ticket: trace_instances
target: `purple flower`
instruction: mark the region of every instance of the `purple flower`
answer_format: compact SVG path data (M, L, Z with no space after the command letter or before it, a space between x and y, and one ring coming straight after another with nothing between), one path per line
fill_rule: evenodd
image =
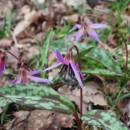
M0 77L1 77L5 69L5 56L3 52L0 52Z
M105 24L101 24L95 23L95 24L90 21L86 21L88 22L84 22L80 24L76 24L72 29L71 31L77 29L78 29L78 31L72 34L68 37L68 40L72 40L70 39L75 38L76 42L78 42L80 38L84 35L88 36L86 35L88 35L94 39L99 42L100 40L98 35L94 29L104 28L108 28L109 27Z
M45 71L50 70L60 65L62 65L61 71L59 72L67 71L68 71L68 72L71 76L75 76L79 83L80 87L83 87L82 78L83 80L83 75L77 64L75 63L72 57L72 54L69 50L68 52L64 58L63 57L59 51L58 49L53 53L56 58L57 59L59 63L56 64L50 67L49 67L43 71Z
M24 68L26 67L20 67L19 71L18 76L15 77L13 81L10 82L13 83L17 83L15 84L26 83L30 83L30 80L37 82L50 83L51 81L47 79L41 78L34 76L32 76L41 72L40 70L29 71L26 69Z

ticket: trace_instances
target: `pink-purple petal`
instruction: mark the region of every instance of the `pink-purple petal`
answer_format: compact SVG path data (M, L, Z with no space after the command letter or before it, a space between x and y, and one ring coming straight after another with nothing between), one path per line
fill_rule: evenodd
M17 79L17 77L15 77L11 82L10 80L9 84L16 83Z
M2 76L3 72L5 69L5 63L6 62L2 61L0 63L0 78Z
M56 49L55 53L53 53L57 60L62 63L64 64L65 62L63 57L59 51L60 50Z
M81 38L83 34L83 30L79 30L77 33L76 38L76 42L78 42L80 38Z
M94 24L92 21L87 21L87 23L86 21L87 25L89 25L90 26Z
M76 68L80 75L81 79L84 79L83 73L82 73L77 64L74 63Z
M78 28L78 29L82 27L81 26L80 24L76 24L70 31L70 32Z
M95 30L91 28L87 28L87 31L88 35L97 41L99 41L99 39L98 35Z
M30 78L30 80L37 82L47 83L51 83L52 82L48 79L41 78L33 76L28 77Z
M83 34L83 30L80 29L80 30L72 34L68 37L68 40L71 40L73 38L77 38L75 39L76 41L77 42L78 42L80 38L81 38Z
M43 71L41 70L34 70L29 72L30 75L34 75L39 73Z
M58 63L56 64L55 64L45 69L43 72L47 71L59 66L60 65L62 65L62 63Z
M77 32L76 32L72 34L68 37L67 41L68 40L69 42L71 39L76 37L77 36Z
M75 63L72 61L70 61L71 66L73 70L77 80L78 80L79 84L82 89L83 85L83 84L79 73L76 68Z
M90 27L95 29L102 28L108 28L108 25L104 24L91 24Z
M19 77L16 77L16 81L13 83L20 84L22 80L21 77L17 76Z

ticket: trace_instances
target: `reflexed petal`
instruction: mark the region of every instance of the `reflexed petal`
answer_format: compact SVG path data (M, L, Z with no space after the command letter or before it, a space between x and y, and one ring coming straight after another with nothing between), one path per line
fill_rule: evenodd
M1 59L0 66L0 78L2 76L3 72L5 69L5 61L2 61Z
M43 71L41 70L33 70L35 71L31 71L27 74L31 75L34 75L39 73Z
M87 24L90 26L94 24L92 21L87 21Z
M11 80L9 84L16 83L17 79L17 77L15 77L12 81Z
M97 29L100 28L108 28L109 26L105 24L91 24L90 27L91 28Z
M45 69L43 72L50 70L60 65L62 65L62 63L58 63L56 64L51 66Z
M74 33L68 37L68 40L71 40L72 38L76 38L76 42L78 42L80 38L81 38L83 34L83 30L80 30Z
M77 64L74 63L78 72L79 72L81 79L85 78L84 77L82 73Z
M77 43L78 42L80 38L81 38L83 34L83 30L79 30L77 33L76 38Z
M18 76L17 78L16 76L16 81L13 83L20 84L22 80L20 76Z
M55 53L53 53L57 60L62 63L64 64L65 62L63 57L59 51L58 48Z
M11 81L10 82L11 84L15 83L16 84L20 84L21 82L21 78L22 77L18 76L16 77Z
M30 78L30 80L37 82L50 83L51 83L51 81L47 79L37 77L33 76L28 77Z
M80 77L80 75L76 68L75 63L72 61L70 61L71 66L74 72L75 76L79 83L80 87L83 87L83 85L82 81Z
M95 30L90 28L87 28L87 31L88 35L97 41L99 41L99 38Z
M77 36L77 32L76 32L72 34L68 37L67 41L68 39L69 41L73 38Z
M78 29L82 27L81 26L80 24L76 24L70 31L70 32L78 28Z

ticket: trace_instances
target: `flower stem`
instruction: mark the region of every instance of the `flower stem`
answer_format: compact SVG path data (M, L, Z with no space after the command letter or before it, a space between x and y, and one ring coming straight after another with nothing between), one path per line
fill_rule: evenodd
M6 50L6 52L13 56L17 61L18 59L18 63L20 61L13 53L8 50Z
M76 45L74 45L69 49L72 50L72 48L75 48L78 56L78 64L81 71L81 60L78 48Z
M83 110L83 96L82 91L83 93L83 88L80 87L80 119L82 115L82 110L83 112L82 108ZM81 60L79 51L77 46L75 45L74 45L69 49L72 50L72 48L75 48L78 56L78 64L81 71ZM82 125L82 120L81 123Z
M124 48L125 46L126 56L126 60L125 67L127 71L128 67L128 49L126 41L121 31L107 20L98 16L91 14L87 14L83 15L84 16L80 19L83 21L84 21L84 18L88 16L96 18L102 20L106 22L111 26L119 33L123 40Z
M81 121L78 116L77 111L74 115L78 126L78 130L81 130Z
M80 119L82 117L83 105L83 90L80 86Z

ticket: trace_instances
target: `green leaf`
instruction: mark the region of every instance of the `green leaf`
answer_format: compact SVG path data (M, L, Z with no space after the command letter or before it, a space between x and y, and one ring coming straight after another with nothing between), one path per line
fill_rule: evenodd
M93 74L105 76L117 76L121 77L122 75L123 74L116 73L116 72L105 69L96 69L92 70L89 69L81 71L85 74Z
M42 46L40 46L40 50L41 60L42 61L40 66L43 67L46 63L47 65L48 53L49 47L52 35L52 31L49 31L46 37Z
M48 62L47 58L48 60L48 55L50 43L52 38L52 30L48 32L42 44L41 41L39 41L35 36L35 40L39 47L39 55L36 55L32 58L34 59L32 63L37 65L35 66L40 69L43 69L43 66L47 64Z
M8 99L4 97L0 97L0 108L4 108L10 103L12 102Z
M119 100L122 99L129 97L130 97L130 92L125 93L121 94L120 98L119 99Z
M110 113L104 110L91 110L93 111L88 111L84 116L83 115L81 119L87 123L91 125L97 126L104 129L105 130L128 130L128 128L120 121Z
M118 63L116 62L112 56L112 54L105 50L98 48L94 48L90 50L86 55L86 57L94 60L100 63L106 67L111 71L118 72L116 73L121 73L122 72L120 67Z
M42 109L52 110L58 112L68 114L74 114L75 112L75 108L72 102L67 99L66 98L59 94L54 90L50 87L46 86L42 86L33 84L28 84L26 85L19 85L4 87L0 88L0 94L3 95L4 95L4 97L15 103L26 106L33 108ZM1 104L2 104L1 100L0 103Z
M95 47L90 45L87 46L83 44L81 47L81 44L76 46L78 46L78 47L81 52L80 51L80 56L81 58L92 49Z

